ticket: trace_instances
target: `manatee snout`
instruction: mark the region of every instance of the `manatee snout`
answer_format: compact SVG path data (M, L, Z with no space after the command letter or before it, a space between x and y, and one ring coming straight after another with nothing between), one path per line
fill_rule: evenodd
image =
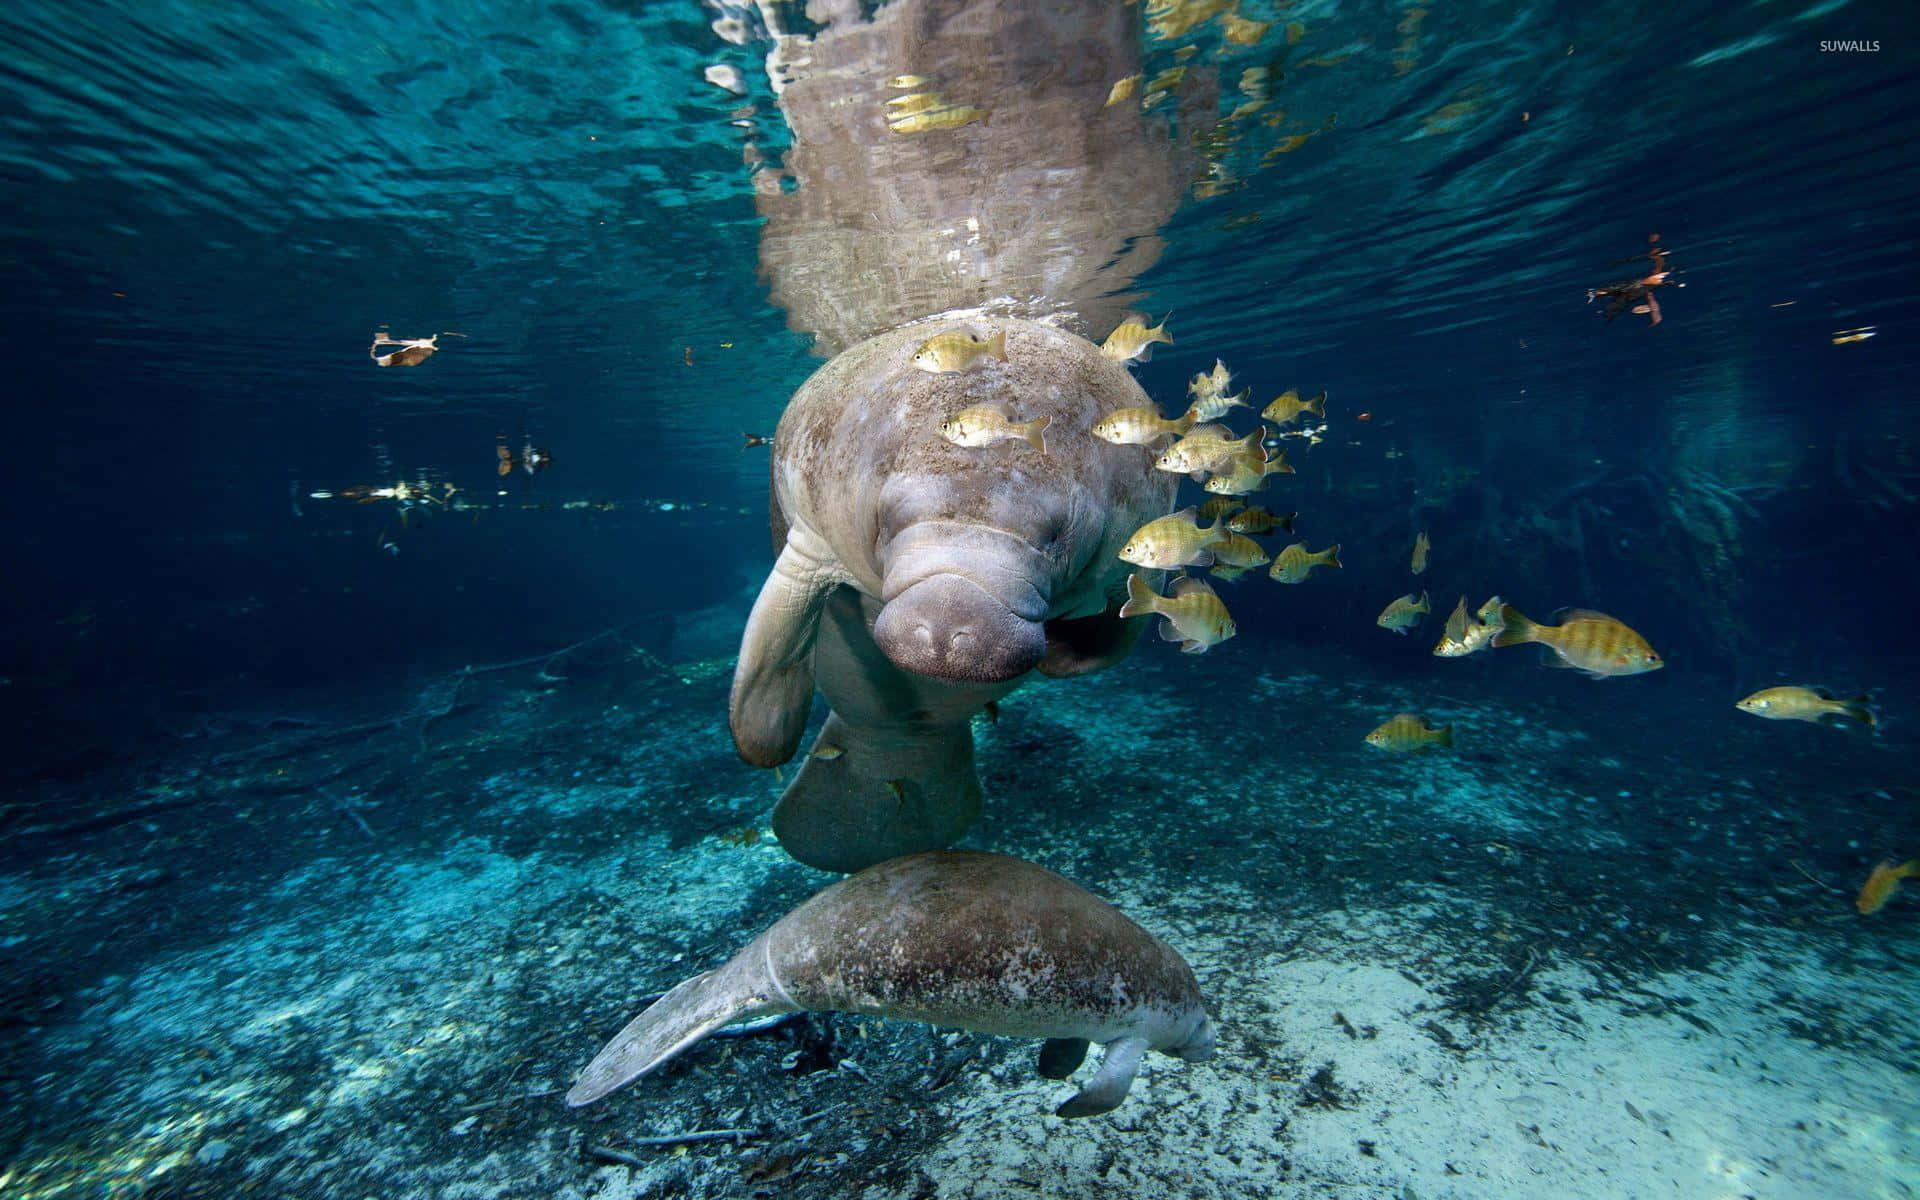
M1035 668L1046 654L1047 644L1043 623L1020 616L986 590L957 574L936 574L915 583L886 603L873 623L873 638L889 659L903 670L934 678L963 683L988 684L1012 680Z

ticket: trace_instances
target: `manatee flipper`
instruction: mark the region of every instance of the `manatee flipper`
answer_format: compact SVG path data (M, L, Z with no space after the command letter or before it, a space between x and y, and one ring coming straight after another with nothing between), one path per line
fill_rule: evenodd
M906 854L946 847L963 835L980 814L982 795L974 766L971 728L965 723L920 729L857 727L830 713L811 753L775 808L772 827L782 847L797 860L824 870L850 872Z
M1055 1110L1056 1115L1066 1119L1098 1115L1111 1111L1125 1100L1149 1044L1144 1037L1130 1037L1117 1040L1106 1045L1099 1070L1082 1090Z
M1037 669L1043 674L1056 679L1093 673L1118 663L1132 651L1148 621L1120 618L1114 610L1087 617L1046 621L1047 652Z
M880 650L871 636L871 604L851 588L838 588L827 598L816 632L812 674L832 708L815 746L774 810L773 827L782 846L797 860L827 870L850 872L902 855L946 847L963 835L979 815L982 795L973 759L971 716L988 700L1006 694L1011 685L968 687L928 680L899 669Z
M730 696L730 727L739 755L753 765L771 767L789 760L799 745L809 714L814 683L810 660L823 602L845 575L824 543L803 529L793 528L757 598L745 629Z
M718 1028L733 1022L776 1013L799 1011L793 1004L774 1000L777 989L750 978L737 959L723 967L697 975L676 986L633 1019L588 1065L565 1097L568 1106L585 1105L650 1072Z
M1084 1038L1049 1038L1044 1041L1039 1054L1037 1070L1042 1077L1055 1080L1068 1078L1083 1062L1089 1047L1089 1041Z

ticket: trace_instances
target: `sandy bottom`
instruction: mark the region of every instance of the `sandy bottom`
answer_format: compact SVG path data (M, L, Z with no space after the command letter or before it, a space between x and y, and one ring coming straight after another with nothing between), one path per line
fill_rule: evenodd
M1118 1112L1073 1123L1049 1115L1072 1086L1035 1076L1032 1044L864 1018L812 1015L755 1036L709 1040L667 1070L585 1110L565 1109L556 1093L650 993L713 964L830 879L789 861L764 830L778 782L733 760L724 730L725 660L664 665L640 655L495 672L381 721L243 730L35 800L1 857L0 1196L781 1197L1920 1197L1920 888L1864 919L1848 903L1868 866L1916 836L1913 746L1740 719L1714 689L1661 680L1630 711L1593 705L1589 682L1511 662L1467 662L1437 685L1244 641L1197 662L1154 651L1105 676L1026 688L978 731L990 813L968 843L1040 861L1106 896L1188 955L1221 1026L1221 1054L1207 1065L1152 1058ZM1455 722L1458 751L1390 758L1359 739L1402 706ZM706 1129L741 1133L673 1146L641 1140Z

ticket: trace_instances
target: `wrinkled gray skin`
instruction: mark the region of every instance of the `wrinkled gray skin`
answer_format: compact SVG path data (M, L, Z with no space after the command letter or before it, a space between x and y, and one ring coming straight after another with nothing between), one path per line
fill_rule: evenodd
M865 1013L1009 1036L1046 1038L1039 1067L1048 1078L1064 1078L1078 1068L1090 1042L1105 1046L1100 1068L1080 1092L1055 1109L1064 1118L1109 1112L1124 1099L1146 1050L1202 1062L1213 1055L1217 1038L1192 971L1179 953L1106 902L1049 870L1010 857L974 852L943 851L907 856L863 871L824 890L773 925L724 965L681 983L631 1021L589 1064L565 1099L572 1106L591 1102L654 1070L722 1025L776 1013L814 1010Z
M901 855L948 845L979 815L980 791L973 765L970 717L1034 669L1055 677L1091 672L1123 659L1138 637L1143 622L1118 620L1128 567L1116 554L1136 527L1169 511L1178 479L1153 469L1146 449L1100 442L1087 429L1109 410L1150 403L1126 369L1077 336L1025 320L995 319L921 321L854 345L818 370L790 401L776 433L771 476L778 558L748 620L733 685L729 720L738 751L748 763L774 767L798 749L816 684L833 709L810 757L775 809L775 833L795 859L830 870L851 871ZM977 449L954 445L939 433L948 415L984 402L1002 404L1014 422L1050 415L1046 456L1017 440ZM989 361L963 373L931 374L911 365L913 353L936 332L1006 329L1008 362Z

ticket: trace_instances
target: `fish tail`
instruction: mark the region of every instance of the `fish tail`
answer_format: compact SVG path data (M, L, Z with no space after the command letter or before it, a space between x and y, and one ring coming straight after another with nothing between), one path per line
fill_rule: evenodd
M1323 552L1325 556L1322 565L1334 568L1343 568L1338 556L1342 546L1336 543Z
M1198 416L1197 406L1192 406L1181 416L1173 419L1171 423L1174 427L1173 432L1178 436L1185 436L1194 426L1197 422Z
M1877 727L1879 720L1878 713L1872 705L1870 695L1863 694L1841 701L1842 707L1839 714L1862 723L1871 728Z
M1286 451L1282 449L1276 451L1263 467L1263 474L1292 474L1296 473L1294 468L1289 465L1286 460ZM1290 523L1287 527L1287 531L1291 532Z
M1920 857L1906 861L1894 869L1895 878L1920 878Z
M1322 391L1306 403L1304 410L1312 413L1316 416L1324 417L1325 413L1324 407L1327 393Z
M1298 515L1297 511L1288 514L1279 521L1279 528L1288 534L1294 533L1294 525Z
M1414 606L1416 611L1427 615L1431 610L1428 592L1423 589L1419 603Z
M1003 363L1007 361L1006 344L1006 329L998 329L988 341L986 349L991 356Z
M1041 454L1046 455L1045 431L1051 421L1050 415L1043 415L1026 423L1021 428L1021 436ZM1004 331L999 336L1004 340Z
M634 1018L593 1059L564 1098L571 1107L587 1104L654 1070L691 1045L730 1022L771 1012L793 1011L792 1006L771 1003L754 989L742 989L740 975L730 964L683 981Z
M1146 615L1158 611L1159 596L1139 573L1129 575L1127 582L1128 598L1117 614L1123 619L1141 615Z
M1503 627L1494 637L1491 644L1495 648L1508 647L1538 640L1538 626L1509 604L1503 604L1499 610L1499 617Z
M1437 728L1435 732L1435 740L1437 744L1445 748L1452 749L1454 744L1451 724Z

